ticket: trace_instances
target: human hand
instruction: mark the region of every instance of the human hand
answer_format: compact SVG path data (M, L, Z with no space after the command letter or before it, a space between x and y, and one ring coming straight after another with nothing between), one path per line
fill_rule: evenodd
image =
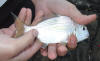
M42 43L37 42L39 41L34 41L34 40L37 35L37 31L35 30L30 31L26 33L22 36L18 38L12 38L12 37L14 34L16 29L14 24L12 25L8 28L4 28L0 30L0 61L25 61L32 57L39 49L41 47ZM20 13L18 17L19 19L24 21L26 24L30 24L31 22L31 13L30 9L22 8L22 11L21 9Z
M55 14L59 15L58 14L71 17L74 21L80 24L84 24L84 25L89 23L95 20L96 19L96 15L95 14L91 15L83 15L74 5L69 2L65 0L32 0L35 5L35 9L36 13L35 20L33 21L33 25L37 25L36 24L44 19L45 19L55 16ZM52 44L48 46L48 49L41 49L41 53L43 56L47 56L51 59L53 60L58 56L56 55L63 56L67 53L68 49L66 48L67 47L61 44ZM68 47L73 48L75 48L77 45L77 41L75 40L77 40L75 36L73 35L72 34L70 38L69 36L69 42L67 43Z

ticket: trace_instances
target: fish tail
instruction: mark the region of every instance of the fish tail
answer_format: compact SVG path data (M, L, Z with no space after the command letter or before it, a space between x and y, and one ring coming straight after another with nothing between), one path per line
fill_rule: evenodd
M16 34L12 37L18 38L16 37L19 37L24 34L24 22L17 17L12 11L11 13L14 18L15 20Z

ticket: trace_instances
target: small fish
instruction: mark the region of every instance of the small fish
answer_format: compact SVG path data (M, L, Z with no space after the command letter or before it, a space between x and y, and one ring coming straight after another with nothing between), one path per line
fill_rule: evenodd
M68 37L72 34L76 35L77 39L78 42L82 41L88 38L89 37L89 33L86 26L75 23L70 17L64 16L60 16L52 18L42 21L44 22L41 22L35 26L25 26L27 25L24 26L25 30L25 32L27 32L33 29L36 29L37 30L39 34L38 33L38 38L41 42L45 44L56 43L67 43L68 39Z
M15 24L17 25L15 26L18 26L19 28L17 29L17 33L21 31L22 28L24 31L25 32L27 32L33 29L36 29L38 32L38 36L37 37L40 41L41 42L47 45L53 43L67 43L68 39L68 37L72 34L76 35L77 39L78 42L82 41L88 38L89 37L89 33L86 26L75 23L70 17L64 16L56 16L58 17L54 17L49 19L44 20L36 25L37 26L30 26L24 25L26 24L20 23L20 27L19 24ZM19 23L19 21L17 21L15 22ZM23 24L22 26L21 24Z

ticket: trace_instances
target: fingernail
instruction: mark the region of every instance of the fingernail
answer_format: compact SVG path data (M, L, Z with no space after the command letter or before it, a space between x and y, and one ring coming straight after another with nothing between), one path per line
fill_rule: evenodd
M33 31L33 35L36 36L38 35L38 32L35 30L31 30Z

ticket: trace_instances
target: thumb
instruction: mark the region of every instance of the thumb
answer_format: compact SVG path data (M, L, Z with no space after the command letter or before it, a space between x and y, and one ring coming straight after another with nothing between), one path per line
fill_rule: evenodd
M36 42L28 48L18 55L16 57L12 58L12 60L10 61L17 61L15 60L20 61L25 61L32 57L41 47L42 45L42 43L37 40L36 41Z
M27 47L33 43L33 41L37 35L37 31L36 30L32 30L26 33L22 36L18 38L17 39L16 43L15 43L17 47L16 50L19 50L15 52L19 52L23 50Z
M37 24L41 21L42 21L44 13L42 12L44 11L38 11L35 16L35 18L32 23L32 25L36 25Z
M80 24L84 24L85 25L95 20L96 20L96 14L90 15L84 15L78 10L76 6L68 2L66 3L69 3L67 7L65 7L69 10L64 12L65 15L70 17L76 22Z
M81 24L85 25L90 23L91 22L95 21L97 17L96 14L91 14L93 15L86 15L76 16L72 17L73 20L78 23Z

